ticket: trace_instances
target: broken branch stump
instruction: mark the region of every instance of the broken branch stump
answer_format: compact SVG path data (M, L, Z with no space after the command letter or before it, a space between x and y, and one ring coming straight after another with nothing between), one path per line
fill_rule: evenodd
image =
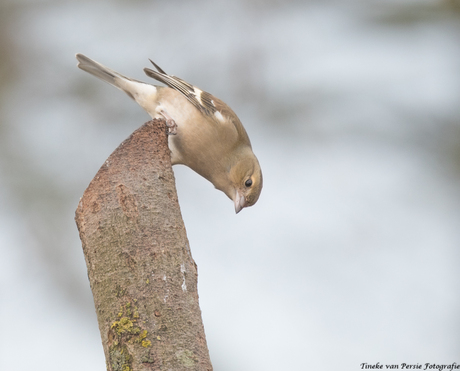
M85 257L107 364L107 371L165 370L212 371L198 302L197 283L197 269L191 253L179 207L164 120L151 120L137 130L114 151L98 172L85 191L76 211L76 218Z

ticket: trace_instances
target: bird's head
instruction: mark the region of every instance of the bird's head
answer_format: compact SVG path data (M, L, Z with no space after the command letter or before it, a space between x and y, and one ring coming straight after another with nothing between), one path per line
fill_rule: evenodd
M234 201L235 209L236 214L244 208L254 205L257 201L261 192L263 184L262 172L258 161L254 154L251 152L241 157L234 163L229 172L229 179L232 186L225 194Z

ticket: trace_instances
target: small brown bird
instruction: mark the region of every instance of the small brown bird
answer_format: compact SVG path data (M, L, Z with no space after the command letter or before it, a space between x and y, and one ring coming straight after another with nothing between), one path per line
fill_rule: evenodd
M93 75L125 92L133 99L153 118L165 118L170 130L169 142L172 164L184 164L208 180L218 189L224 192L234 203L236 213L247 207L254 205L258 199L261 192L263 180L260 165L252 150L249 138L242 124L235 113L221 100L175 76L168 75L151 60L157 71L147 68L143 70L148 76L167 85L167 87L152 85L126 77L81 54L76 54L79 68Z

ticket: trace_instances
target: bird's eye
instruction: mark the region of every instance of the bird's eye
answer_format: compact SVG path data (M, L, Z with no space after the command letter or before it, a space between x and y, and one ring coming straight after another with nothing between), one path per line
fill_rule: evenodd
M253 179L248 179L247 181L246 179L245 186L247 187L251 187L253 183L252 180Z

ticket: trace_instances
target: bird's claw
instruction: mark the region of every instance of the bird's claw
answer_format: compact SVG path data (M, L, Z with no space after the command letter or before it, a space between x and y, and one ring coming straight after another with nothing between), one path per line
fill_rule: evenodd
M168 129L168 135L176 135L177 133L177 125L173 119L167 119L166 121L166 125Z
M164 118L166 121L166 125L168 129L168 135L176 135L177 133L177 125L175 122L175 121L166 111L162 110L161 109L160 113Z

